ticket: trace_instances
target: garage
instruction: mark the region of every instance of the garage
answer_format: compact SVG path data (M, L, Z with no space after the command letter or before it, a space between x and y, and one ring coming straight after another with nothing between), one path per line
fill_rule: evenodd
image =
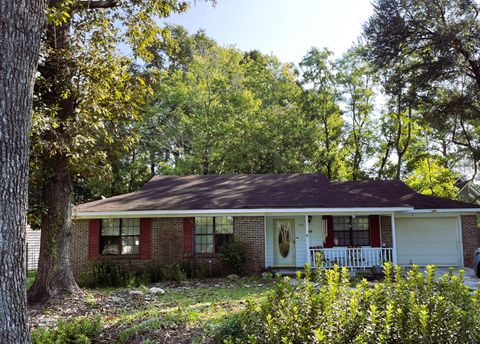
M398 265L407 265L416 264L422 266L432 264L443 266L462 266L462 261L459 240L457 218L453 217L431 218L400 218L396 217L396 233Z

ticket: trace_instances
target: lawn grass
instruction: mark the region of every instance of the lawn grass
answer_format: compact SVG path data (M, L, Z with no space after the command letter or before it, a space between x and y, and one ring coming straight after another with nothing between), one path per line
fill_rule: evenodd
M131 294L132 289L120 288L82 289L80 298L62 299L41 310L32 313L33 329L39 326L55 326L56 319L76 319L100 317L103 328L101 336L94 341L96 344L111 343L223 343L223 338L234 329L237 323L235 319L246 308L247 302L259 303L266 299L269 292L273 287L273 279L263 279L259 277L249 277L236 280L218 279L191 280L177 283L162 283L154 285L164 289L166 293L154 295L149 292L149 286L141 286L135 289L144 292L140 295Z
M272 286L255 279L241 279L234 283L223 285L212 285L174 290L169 291L164 295L158 297L158 302L146 309L140 309L128 312L112 321L116 326L126 328L119 333L118 343L127 343L134 336L148 338L150 332L166 327L170 329L181 328L190 334L191 343L202 343L206 338L215 337L220 329L231 319L243 311L248 300L252 302L263 302Z
M34 281L36 276L36 272L29 272L27 275L25 282L27 291L30 288Z

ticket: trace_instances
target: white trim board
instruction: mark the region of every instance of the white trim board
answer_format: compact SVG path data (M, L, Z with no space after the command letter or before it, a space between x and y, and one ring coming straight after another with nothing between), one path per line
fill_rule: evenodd
M480 213L480 208L454 208L450 209L415 209L406 211L403 213L455 213L460 213L458 214L465 213L471 213L473 212Z
M358 207L356 208L275 208L253 209L210 209L188 210L159 210L137 211L116 211L94 212L82 211L74 212L74 218L81 219L110 218L115 218L128 217L132 218L147 217L177 217L200 216L231 215L241 216L242 215L246 216L251 215L264 216L281 214L290 215L320 215L343 214L366 214L385 215L394 212L399 212L412 211L413 208L404 207L402 208L364 208Z

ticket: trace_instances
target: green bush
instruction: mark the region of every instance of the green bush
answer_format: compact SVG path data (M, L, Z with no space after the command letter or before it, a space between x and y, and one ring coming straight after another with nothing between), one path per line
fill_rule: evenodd
M186 274L187 278L200 278L200 279L217 276L220 274L216 271L212 271L208 264L208 263L196 261L192 259L185 259L180 263L181 268Z
M154 283L162 281L171 281L178 282L183 281L187 279L187 268L182 264L171 264L167 265L149 264L146 268L146 275L150 282Z
M240 243L235 241L231 241L224 244L219 248L219 255L221 260L223 264L233 272L237 274L243 273L245 268L246 256L244 246Z
M148 263L146 266L145 273L150 282L155 283L162 281L162 266L157 264L152 263Z
M49 329L41 328L31 333L31 338L32 344L88 344L93 342L95 338L99 336L102 330L102 324L100 318L90 319L84 318L86 319L74 320L68 320L59 322L56 328Z
M435 279L435 266L428 266L426 273L419 272L416 266L407 272L396 266L385 264L385 278L383 282L371 286L365 279L354 288L351 287L347 269L317 270L313 276L308 265L303 281L299 273L296 286L287 278L282 282L278 276L276 287L269 297L267 302L261 305L249 304L245 313L240 320L241 330L226 342L273 343L413 343L480 343L480 291L471 292L463 283L463 273L454 276L453 270L441 277Z
M172 264L170 265L166 265L161 267L161 272L162 280L167 281L171 281L178 282L186 280L187 278L186 272L181 268L180 264Z
M124 269L114 263L108 262L95 262L88 267L87 271L81 274L77 280L77 283L82 287L90 288L105 287L126 287L133 284L139 284L141 280L140 274Z

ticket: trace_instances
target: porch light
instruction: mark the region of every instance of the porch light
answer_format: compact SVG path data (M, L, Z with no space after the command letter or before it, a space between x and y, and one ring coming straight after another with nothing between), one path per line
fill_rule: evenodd
M312 220L312 216L310 215L308 215L308 223L310 224Z

